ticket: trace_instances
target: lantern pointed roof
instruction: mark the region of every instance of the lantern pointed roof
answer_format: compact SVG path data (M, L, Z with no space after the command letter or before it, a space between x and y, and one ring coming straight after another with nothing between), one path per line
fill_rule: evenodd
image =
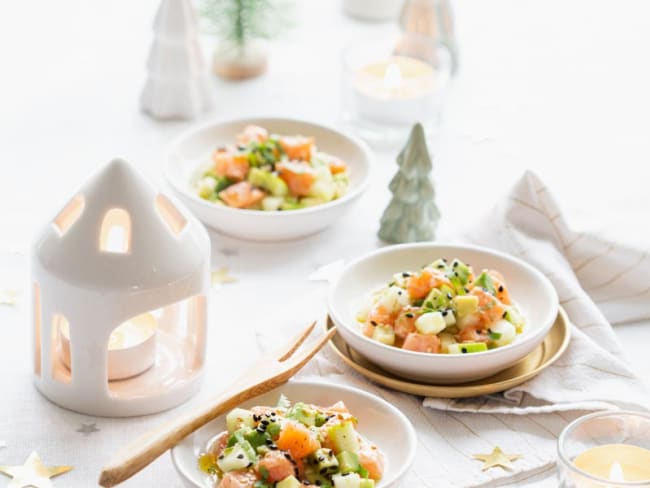
M200 268L210 250L209 239L204 227L178 203L156 189L130 164L119 158L109 163L87 182L53 220L42 229L35 239L34 258L38 264L63 281L83 287L108 290L126 287L148 289L169 286L182 280L190 273Z

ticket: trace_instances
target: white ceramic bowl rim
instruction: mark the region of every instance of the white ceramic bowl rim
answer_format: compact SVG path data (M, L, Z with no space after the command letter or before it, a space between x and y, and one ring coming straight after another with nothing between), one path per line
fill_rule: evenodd
M163 170L166 179L175 189L191 198L194 202L203 206L207 209L232 213L241 215L241 211L251 215L262 215L271 218L281 218L289 215L315 213L324 208L328 208L356 198L359 194L363 193L369 184L371 167L374 156L366 143L355 136L344 133L330 125L313 122L296 118L274 117L256 117L243 118L209 122L194 126L187 129L173 139L165 152L165 164ZM364 176L356 185L350 187L343 196L329 202L305 208L287 211L268 211L249 209L241 209L217 205L209 202L190 191L173 177L170 171L170 162L173 149L186 139L198 132L223 124L235 125L239 123L243 126L252 124L262 125L279 121L318 127L336 133L339 137L349 140L360 149L368 166Z
M364 397L369 400L369 404L373 402L382 404L395 418L399 419L400 423L407 426L404 433L407 437L406 442L403 444L409 448L405 461L395 475L395 481L401 479L411 467L414 461L416 455L417 441L417 436L413 426L403 412L384 399L358 388L331 382L321 381L299 380L290 380L290 384L316 389L324 386L331 387ZM179 462L176 457L176 446L170 450L173 463L186 482L194 483L192 476L188 473L184 464ZM362 418L363 413L359 413L357 417ZM282 385L275 389L282 389ZM383 447L378 445L380 451Z
M414 357L427 358L440 357L434 354L407 350L384 344L367 337L360 332L359 327L353 327L337 315L333 305L334 295L340 281L344 278L347 271L358 264L381 255L388 254L402 249L442 247L448 247L492 254L525 268L537 277L540 282L551 291L555 298L554 302L558 303L557 293L547 277L543 275L540 271L531 265L513 256L487 247L481 246L440 242L427 242L425 243L412 243L389 246L366 254L350 262L330 286L328 294L328 306L329 312L336 323L341 324L364 341L387 351L397 352ZM510 344L489 350L467 354L445 354L444 356L452 361L462 361L469 357L485 356L498 354L512 346L536 340L547 331L544 327L540 327L533 333L520 335L521 339ZM558 311L556 306L544 318L543 323L551 322L555 320ZM401 271L396 269L395 273Z

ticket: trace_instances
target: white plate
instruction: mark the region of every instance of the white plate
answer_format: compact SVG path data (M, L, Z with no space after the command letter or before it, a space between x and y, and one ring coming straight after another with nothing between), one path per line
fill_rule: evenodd
M368 254L349 264L331 286L328 301L329 313L339 332L348 344L369 360L387 371L409 379L432 384L451 384L472 381L488 377L516 363L541 343L553 324L558 312L558 297L550 281L538 270L517 258L486 248L471 246L419 243L389 247ZM464 355L430 354L410 351L382 344L363 335L360 325L355 316L368 293L389 282L394 274L403 271L414 271L439 258L458 258L471 265L476 272L486 268L498 270L504 275L511 297L523 313L527 321L525 330L512 344L483 352Z
M417 438L412 424L398 409L378 397L354 388L319 382L292 381L278 388L242 404L243 409L258 405L275 405L281 393L285 394L291 401L302 401L319 405L329 405L341 400L359 420L358 431L382 450L386 461L383 479L377 484L377 488L395 488L411 466L416 452ZM192 488L213 488L209 477L198 469L197 460L198 455L205 447L209 439L226 429L224 414L186 438L173 448L171 453L174 464L186 486Z
M299 120L278 118L258 118L212 123L191 129L182 134L171 144L164 167L165 178L174 192L203 223L222 232L245 239L269 241L287 240L315 233L322 230L340 218L358 198L368 186L372 154L365 143L354 137L322 125ZM216 205L199 197L193 185L210 164L212 151L219 145L232 144L240 132L249 124L259 125L268 129L271 133L313 136L318 149L341 158L348 166L350 174L350 185L344 197L322 205L291 211L263 211L239 209Z

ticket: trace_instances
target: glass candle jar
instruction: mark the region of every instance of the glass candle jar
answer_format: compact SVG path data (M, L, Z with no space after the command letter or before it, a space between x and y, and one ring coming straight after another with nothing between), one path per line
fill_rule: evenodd
M561 488L609 488L650 487L650 414L638 412L614 411L616 412L599 412L578 418L566 427L558 439L558 474Z
M418 35L402 34L399 38L392 40L381 39L356 42L346 49L343 56L343 77L342 96L343 118L355 128L361 136L370 142L383 145L395 142L404 143L413 124L420 122L428 133L435 131L440 119L442 99L450 77L450 59L448 51L441 44L422 46L422 40Z

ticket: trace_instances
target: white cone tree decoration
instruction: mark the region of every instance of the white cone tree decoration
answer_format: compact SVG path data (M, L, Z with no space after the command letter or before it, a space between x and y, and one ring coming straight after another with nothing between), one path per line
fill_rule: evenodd
M408 142L397 158L398 172L389 183L389 188L394 196L382 216L378 236L385 241L395 243L422 241L432 240L435 235L435 230L440 214L434 200L435 193L430 178L430 174L432 167L431 159L428 152L425 135L422 125L418 123L413 127Z
M190 0L162 0L154 22L154 39L147 62L148 78L141 96L141 109L156 118L166 119L171 118L193 118L212 106L208 83L208 78L204 67L197 36L197 17Z

